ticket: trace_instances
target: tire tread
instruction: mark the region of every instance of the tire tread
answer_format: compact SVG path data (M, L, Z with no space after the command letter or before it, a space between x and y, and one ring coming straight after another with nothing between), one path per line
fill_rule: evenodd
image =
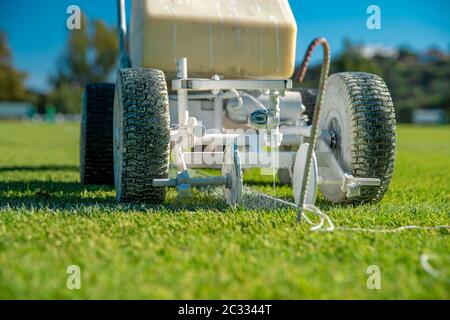
M114 185L113 152L113 115L114 95L115 85L108 83L92 83L86 85L83 100L83 104L80 141L80 179L82 184L89 185Z
M344 83L348 91L348 98L350 102L351 126L351 131L353 142L351 150L352 156L352 173L355 177L378 178L382 181L379 187L361 187L361 196L347 200L353 203L375 203L382 199L387 190L393 175L396 152L396 125L394 105L388 89L384 81L376 75L362 72L347 72L336 74Z
M168 178L170 147L170 127L168 93L165 78L162 71L153 69L145 69L129 68L119 70L118 83L123 105L122 123L123 127L122 178L122 194L117 196L120 202L137 202L160 203L164 201L166 188L156 188L152 186L152 179Z

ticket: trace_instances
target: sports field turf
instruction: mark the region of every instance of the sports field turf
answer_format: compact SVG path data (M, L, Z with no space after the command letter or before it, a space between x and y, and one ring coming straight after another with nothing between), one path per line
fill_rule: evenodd
M115 204L113 188L105 187L84 187L79 184L78 163L78 124L41 124L0 122L0 298L77 298L212 299L282 298L288 299L328 298L361 299L450 298L450 243L449 230L410 230L391 234L336 231L332 233L310 232L307 223L296 224L295 212L285 209L272 210L240 208L236 210L228 209L220 197L196 191L192 200L181 204L171 191L165 205L159 208L146 205L122 206ZM429 127L399 126L397 159L394 179L386 196L380 204L355 207L330 205L319 198L318 206L328 213L337 226L393 228L404 225L450 225L450 127ZM254 190L273 193L269 177L260 178L255 171L246 173L246 179ZM69 290L66 286L68 265L78 265L81 270L81 290ZM367 267L377 264L381 271L381 290L367 289ZM430 256L429 264L438 273L433 276L426 272L420 261L422 253ZM277 188L278 197L291 198L290 187Z

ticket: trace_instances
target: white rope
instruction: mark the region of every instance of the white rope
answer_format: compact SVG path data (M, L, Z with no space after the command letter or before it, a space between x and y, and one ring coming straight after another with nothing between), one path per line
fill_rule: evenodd
M395 233L410 230L434 230L445 229L450 230L450 225L426 226L409 225L392 228L366 228L342 226L335 226L333 222L329 216L314 205L306 204L301 216L307 223L311 225L310 231L322 231L329 232L336 231L357 232L380 233ZM254 207L259 201L255 202L254 199L250 199L251 196L256 196L270 200L274 204L280 204L294 209L298 212L301 208L294 203L259 192L258 192L247 186L244 186L247 199L244 198L243 203L244 206ZM307 211L320 219L318 223L313 222L306 213ZM259 207L267 209L268 203L263 203ZM206 174L196 172L200 176L206 176Z
M310 204L306 204L302 213L302 218L313 227L310 228L311 231L325 231L329 232L334 231L362 232L381 233L395 233L408 230L427 230L450 229L450 226L446 225L432 226L422 226L412 225L402 226L395 228L362 228L356 227L336 226L328 215L315 206ZM248 191L258 196L266 198L283 205L300 210L299 206L295 205L295 204L285 200L273 197L269 195L251 190ZM320 222L315 223L304 213L309 212L320 218Z
M333 222L329 216L314 205L305 204L301 216L311 227L309 230L314 232L319 231L331 232L335 231L356 232L385 233L395 233L410 230L427 230L450 229L450 226L446 225L432 226L422 226L412 225L402 226L395 228L364 228L340 226L335 227ZM259 192L255 191L248 187L244 187L247 189L245 193L247 197L243 203L252 206L255 204L254 199L249 199L249 196L256 196L268 199L274 204L280 204L294 209L299 213L300 208L294 203ZM424 253L420 257L420 263L422 267L428 274L437 279L450 284L450 278L443 273L437 270L430 265L429 260L435 257ZM313 222L305 212L309 212L321 219L318 223ZM267 209L267 203L262 203L262 208Z
M306 222L312 226L310 229L312 231L316 231L320 230L325 231L333 231L335 228L333 223L329 216L325 214L319 209L313 205L309 205L305 205L302 213L302 217ZM252 190L248 192L254 195L268 199L274 202L294 208L298 211L300 208L295 204L285 200L281 199L262 193L256 192ZM317 223L313 222L304 212L309 212L320 218L320 221ZM325 228L325 221L328 224Z
M410 225L406 226L403 226L395 228L386 229L380 228L365 228L343 227L337 227L336 230L346 231L361 232L383 233L393 233L400 232L402 231L415 229L420 230L429 230L446 229L450 229L450 226L446 225L432 226L425 226Z
M335 227L332 221L329 216L314 205L305 205L303 210L311 212L320 217L320 223L315 225L310 221L303 212L302 217L310 224L314 226L309 230L314 231L338 231L359 232L382 233L395 233L407 230L429 230L446 229L450 229L450 226L446 225L432 226L422 226L412 225L402 226L395 228L365 228L351 227L339 226ZM328 224L328 227L324 228L324 224L325 220Z
M304 218L309 224L314 225L309 229L312 231L320 231L318 230L331 232L335 230L335 227L332 221L327 214L323 213L320 209L313 205L308 204L304 204L304 209L302 213L302 218ZM315 224L311 222L305 214L305 212L309 212L308 211L321 218L319 224ZM328 227L324 227L325 221L328 223Z
M427 254L423 253L420 257L420 262L423 269L429 274L433 277L437 279L442 280L450 284L450 279L442 273L439 271L433 268L429 263L430 258L434 258L434 256L431 256Z

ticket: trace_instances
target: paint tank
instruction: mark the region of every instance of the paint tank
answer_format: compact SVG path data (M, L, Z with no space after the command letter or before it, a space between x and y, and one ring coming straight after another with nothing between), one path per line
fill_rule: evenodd
M296 23L287 0L133 0L130 34L130 54L131 62L134 67L158 68L164 71L168 80L175 78L175 59L184 57L188 58L189 77L198 77L209 78L214 74L222 74L225 78L272 79L285 79L291 76L295 68Z

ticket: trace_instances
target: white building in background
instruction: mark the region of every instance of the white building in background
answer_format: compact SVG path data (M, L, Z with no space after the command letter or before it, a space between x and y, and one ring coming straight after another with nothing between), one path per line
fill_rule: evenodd
M36 108L29 103L23 102L0 102L0 119L28 119L33 117L36 112Z
M373 59L375 56L379 56L385 58L391 58L395 59L399 57L399 52L398 48L391 46L385 46L381 44L376 44L372 45L366 45L360 46L359 51L362 56L367 59Z
M412 118L413 123L420 124L439 124L446 123L446 119L445 110L441 108L426 108L428 109L423 108L421 109L417 109L413 111Z

